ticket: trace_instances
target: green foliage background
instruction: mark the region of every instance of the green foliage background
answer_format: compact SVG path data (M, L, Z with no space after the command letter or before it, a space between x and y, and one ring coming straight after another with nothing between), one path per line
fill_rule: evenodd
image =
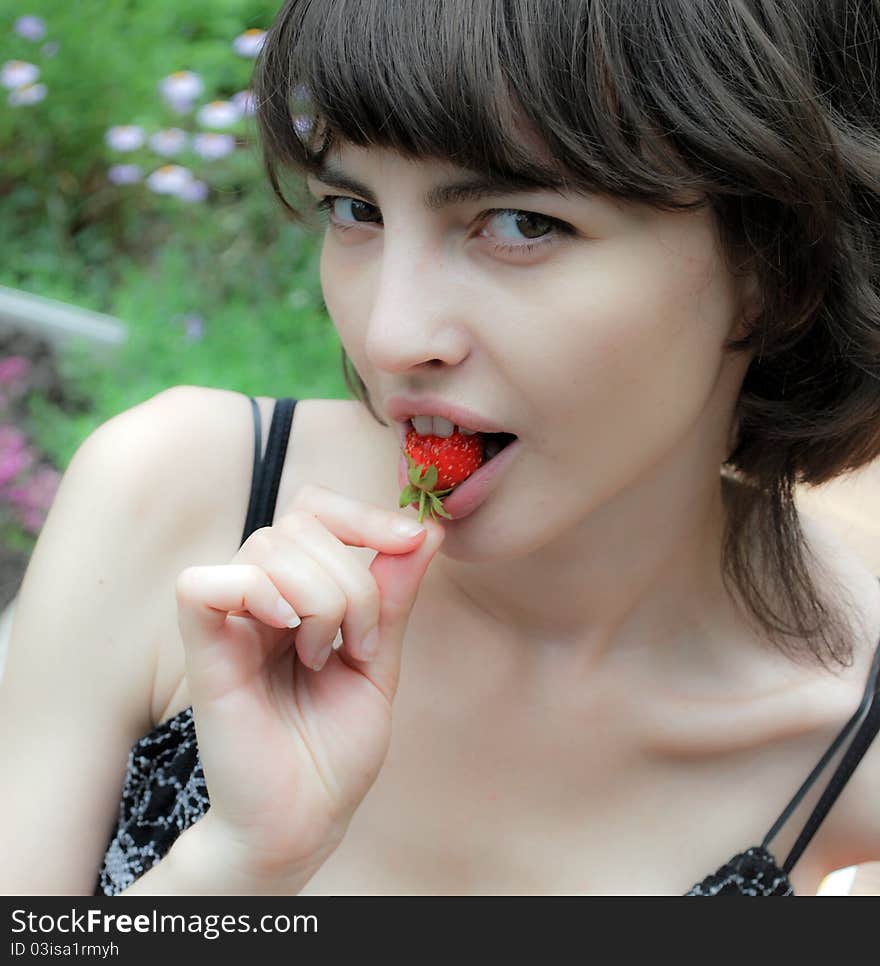
M288 221L264 179L252 117L229 130L245 143L228 158L206 161L191 153L164 159L145 148L121 154L105 145L105 133L113 125L140 124L148 134L172 126L195 132L197 107L248 88L254 61L234 52L233 38L250 28L267 29L281 3L255 0L0 0L0 61L25 60L38 65L49 95L37 104L15 107L0 101L0 283L116 316L128 326L129 341L110 358L97 357L82 345L72 345L59 361L66 380L90 401L81 413L64 412L38 396L30 401L33 437L61 470L82 440L99 423L171 385L196 384L272 396L346 398L338 338L323 305L318 274L319 238ZM190 203L151 192L145 184L113 185L106 177L112 163L140 162L146 174L165 163L185 164L212 188L206 202ZM190 115L178 116L158 95L161 78L180 70L195 71L206 84ZM14 34L13 21L28 13L46 20L47 36L35 44ZM194 313L206 320L201 341L186 340L181 319ZM53 57L40 52L48 41L61 45Z

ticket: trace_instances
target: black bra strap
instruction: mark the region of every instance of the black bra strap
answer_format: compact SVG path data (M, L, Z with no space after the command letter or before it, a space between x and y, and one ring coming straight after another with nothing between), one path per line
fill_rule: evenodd
M249 500L243 532L240 545L244 543L248 536L256 529L253 525L255 518L260 476L262 447L261 438L261 416L258 404L253 397L249 397L252 407L254 426L254 449L252 479Z
M876 687L880 668L880 643L878 643L860 706L846 724L764 838L762 845L765 849L779 831L861 718L865 717L854 738L781 867L783 872L789 873L811 840L880 729L880 688Z
M261 422L258 404L250 396L254 418L255 434L254 459L251 490L246 518L241 540L241 544L257 529L270 524L274 516L275 506L297 399L292 397L276 400L267 441L265 454L261 460Z

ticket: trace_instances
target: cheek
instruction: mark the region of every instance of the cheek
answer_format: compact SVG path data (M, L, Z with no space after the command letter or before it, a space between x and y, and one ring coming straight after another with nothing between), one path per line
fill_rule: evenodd
M342 259L332 253L332 245L326 242L322 246L319 265L319 272L324 301L329 316L333 323L343 347L360 373L364 373L364 363L360 350L364 339L357 326L364 324L366 317L364 307L369 305L368 294L360 288L364 273L347 270Z
M530 359L529 376L537 395L544 397L538 409L552 413L584 444L579 453L603 452L611 465L656 458L675 443L706 408L716 386L725 356L721 352L734 310L733 288L712 257L699 254L700 245L710 240L691 236L686 250L680 240L624 239L582 256L578 271L569 271L567 284L554 283L552 300L546 303L546 350Z

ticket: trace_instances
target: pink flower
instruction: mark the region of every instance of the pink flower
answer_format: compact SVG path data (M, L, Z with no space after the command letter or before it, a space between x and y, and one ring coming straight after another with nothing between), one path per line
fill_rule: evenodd
M26 437L17 429L7 424L0 424L0 487L4 487L14 480L25 470L30 468L34 461L34 455L28 447Z
M21 485L9 488L8 493L9 500L16 507L18 517L23 526L32 533L37 534L45 521L45 518L57 492L61 479L61 474L51 467L41 467Z
M25 357L19 356L10 356L0 359L0 384L6 384L14 382L23 378L29 371L31 367L31 361Z

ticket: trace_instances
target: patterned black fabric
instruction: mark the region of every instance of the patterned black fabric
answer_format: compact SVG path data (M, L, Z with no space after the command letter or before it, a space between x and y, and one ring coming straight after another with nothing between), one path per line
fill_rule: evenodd
M117 825L99 873L95 895L115 895L124 890L166 854L179 834L201 817L210 806L198 749L191 706L159 725L134 744L129 755ZM691 888L685 896L795 896L788 875L880 729L880 689L876 689L880 660L880 647L878 643L862 702L759 845L751 846ZM272 522L279 480L296 400L284 399L276 404L264 461L260 462L260 426L256 404L252 399L255 421L255 446L254 477L242 543L250 532ZM861 718L856 734L785 861L780 866L767 847Z
M120 807L117 828L108 848L100 871L95 895L115 895L127 888L166 854L178 836L205 813L210 805L197 745L192 709L188 707L138 740L130 751Z
M794 896L795 894L787 875L780 869L772 855L762 846L754 846L738 854L715 873L707 877L700 883L695 884L685 895L706 897L717 896Z

